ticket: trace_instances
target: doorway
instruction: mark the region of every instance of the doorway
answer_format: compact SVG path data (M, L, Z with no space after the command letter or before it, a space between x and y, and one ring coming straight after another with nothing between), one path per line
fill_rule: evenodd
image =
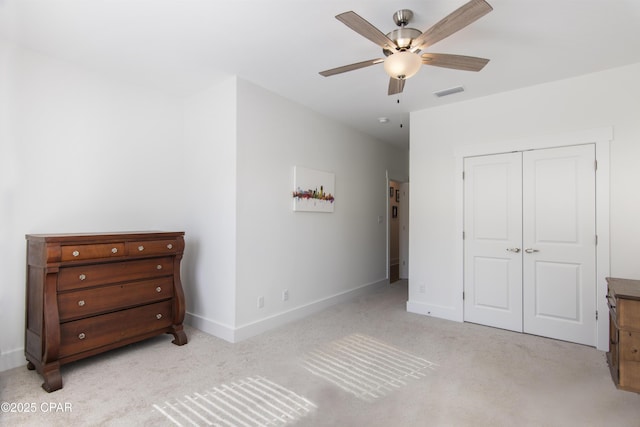
M389 189L388 218L388 262L389 282L392 283L402 279L408 279L409 220L409 183L392 180L388 180Z
M596 254L595 147L593 143L575 146L552 148L464 158L464 320L501 328L590 345L596 345Z

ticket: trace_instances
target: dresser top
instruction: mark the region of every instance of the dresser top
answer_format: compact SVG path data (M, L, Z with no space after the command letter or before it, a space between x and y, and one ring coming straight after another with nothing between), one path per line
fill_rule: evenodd
M55 234L29 234L25 235L26 239L31 241L54 242L77 242L101 240L136 240L154 238L170 238L184 235L184 232L141 231L133 231L129 232L111 232L89 233L77 233Z
M629 299L636 299L640 300L640 280L625 279L617 278L606 278L609 288L614 292L616 296Z

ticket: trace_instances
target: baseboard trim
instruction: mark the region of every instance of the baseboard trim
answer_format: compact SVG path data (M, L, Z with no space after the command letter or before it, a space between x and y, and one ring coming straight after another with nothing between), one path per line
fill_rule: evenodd
M24 353L24 348L18 348L20 349L11 350L7 352L0 353L0 372L12 369L23 365L26 366L26 361Z
M453 307L440 306L413 301L408 301L406 306L408 312L418 314L440 318L453 321L462 322L463 320L457 310Z
M234 328L211 319L192 313L186 312L184 323L204 332L229 342L234 342Z
M316 313L338 303L345 302L359 296L374 292L384 286L390 284L387 278L346 291L282 312L234 328L211 319L192 313L187 312L185 316L185 323L204 332L222 339L229 342L234 343L244 340Z
M242 325L235 329L234 342L238 342L260 334L299 319L309 316L338 303L345 302L359 296L374 292L389 283L388 278L379 281L363 285L357 288L342 292L310 303L305 305L252 322Z

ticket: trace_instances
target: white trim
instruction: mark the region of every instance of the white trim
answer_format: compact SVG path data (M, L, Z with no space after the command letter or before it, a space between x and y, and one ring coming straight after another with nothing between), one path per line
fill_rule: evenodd
M454 149L454 154L457 160L461 158L482 155L497 154L506 152L521 151L592 143L597 143L609 142L613 140L613 127L609 126L585 130L532 137L483 144L469 145L458 147Z
M232 343L238 342L260 334L316 313L338 303L347 301L363 295L372 293L389 284L389 279L387 278L375 282L363 285L357 288L336 294L287 311L275 314L256 321L245 324L235 328L188 312L185 317L185 323L204 332Z
M301 319L325 309L338 303L344 302L360 296L374 292L389 284L389 279L386 278L375 282L363 285L357 288L339 293L284 312L278 313L268 317L237 327L234 332L234 342L238 342L284 325L293 321Z
M458 322L462 322L462 312L453 306L442 306L413 301L408 301L406 305L407 312L435 317Z
M596 250L597 258L596 270L597 286L596 296L598 316L597 327L597 350L609 351L609 311L606 300L607 290L606 277L610 276L610 141L596 142L596 157L598 166L596 173L596 231L598 238L598 242Z
M214 320L195 314L187 312L185 315L184 323L202 331L206 333L217 337L229 342L234 342L234 328L228 325L220 323Z
M610 144L613 139L613 126L604 127L578 131L533 137L487 144L468 145L459 147L453 150L456 160L456 211L455 215L456 223L454 239L456 243L455 250L455 265L461 266L456 272L454 288L462 295L464 288L463 272L464 260L464 247L462 238L464 219L464 183L462 177L465 157L547 148L594 143L596 148L596 159L598 163L598 169L596 175L596 232L598 236L597 255L597 273L596 296L598 315L596 335L596 346L598 350L608 350L609 321L606 300L607 287L605 278L610 275L610 246L609 209L610 185L609 181L610 161ZM463 321L464 317L462 298L456 298L455 310L457 315L453 316ZM433 312L434 316L448 318L444 316L438 316Z

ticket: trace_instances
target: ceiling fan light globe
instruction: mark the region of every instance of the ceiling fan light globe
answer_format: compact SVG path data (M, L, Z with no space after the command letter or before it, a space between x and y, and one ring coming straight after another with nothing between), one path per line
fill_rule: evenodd
M422 60L418 54L407 51L399 51L387 57L384 62L384 68L386 73L391 77L397 79L408 79L417 73L422 64Z

